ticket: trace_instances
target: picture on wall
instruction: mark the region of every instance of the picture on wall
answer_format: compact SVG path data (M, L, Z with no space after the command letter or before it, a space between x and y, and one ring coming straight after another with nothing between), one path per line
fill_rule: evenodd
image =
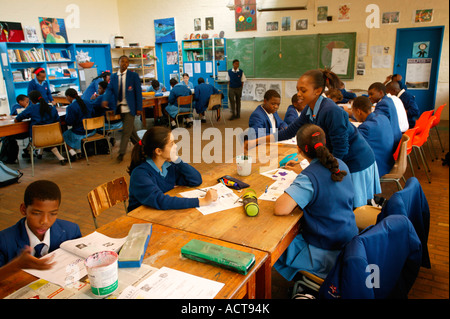
M428 41L423 41L419 42L414 42L413 45L413 49L412 56L416 58L427 58L428 56L430 42Z
M159 43L170 42L175 41L175 23L174 18L167 18L163 19L155 19L154 21L155 33L155 43Z
M24 34L21 23L17 22L14 22L0 21L0 42L20 42L25 39L24 38Z
M433 13L433 9L425 9L421 10L416 10L415 13L415 17L414 22L417 23L428 22L432 22Z
M319 6L317 9L317 21L320 22L325 22L327 21L328 11L328 6Z
M399 18L400 12L384 12L382 16L382 24L392 24L399 23Z
M39 17L39 24L41 31L44 43L69 43L68 39L64 19L54 18L43 17Z
M201 18L195 18L194 21L194 31L200 31L201 29Z
M348 4L341 4L343 5L339 5L339 8L338 21L349 21L350 19L350 5Z
M27 42L34 43L38 43L39 41L37 34L36 28L33 26L25 26L24 30L25 40Z
M274 22L267 22L266 25L266 31L278 31L278 22L276 21Z
M212 17L209 17L205 18L205 30L214 30L214 18Z
M307 30L308 28L308 19L299 19L301 20L296 20L296 30Z
M282 22L281 27L282 25L282 31L290 31L291 29L291 17L282 17Z
M234 0L235 6L235 25L236 31L257 31L256 6L256 0Z

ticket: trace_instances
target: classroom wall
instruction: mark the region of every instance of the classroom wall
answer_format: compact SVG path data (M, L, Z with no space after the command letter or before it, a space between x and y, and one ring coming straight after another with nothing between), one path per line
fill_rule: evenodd
M46 1L24 0L3 2L0 11L0 21L4 21L21 22L22 27L29 26L34 26L38 32L38 37L42 42L42 37L40 31L38 17L47 17L64 18L69 42L74 43L81 43L85 40L99 40L103 43L110 43L110 38L120 32L118 11L117 8L117 0L54 0ZM5 98L6 90L3 79L2 73L0 71L0 114L5 113L9 113L9 106ZM76 20L71 20L79 9L79 26L76 25Z
M193 33L207 33L211 36L224 30L226 38L236 38L297 35L302 34L351 32L357 32L357 43L367 43L370 51L370 46L381 45L390 47L389 53L394 58L395 51L396 29L427 26L444 25L445 29L437 90L436 107L449 101L449 69L448 65L449 55L449 21L449 5L447 1L437 0L430 0L426 2L419 0L401 0L397 1L385 0L362 0L350 2L350 21L338 22L338 5L348 2L341 1L308 0L307 11L285 11L257 12L257 31L236 32L234 25L234 12L225 6L234 0L191 0L187 1L173 0L158 1L134 0L131 5L127 0L118 0L118 7L121 34L125 37L125 42L138 42L142 45L154 45L154 29L152 23L154 19L175 17L176 39L180 44L185 35ZM371 56L367 56L363 59L366 64L366 72L364 76L355 75L355 79L346 81L346 88L351 89L367 89L373 82L385 80L386 76L392 73L393 68L371 69ZM380 16L383 12L400 11L400 23L388 25L381 24L379 29L367 29L366 24L366 19L369 13L364 12L368 4L377 4L380 10ZM414 24L413 15L415 9L429 9L434 8L434 17L431 23ZM333 22L315 23L316 7L328 5L328 15L333 16ZM299 19L308 19L308 30L295 31L295 22ZM281 31L281 18L291 16L291 31ZM205 17L214 17L214 31L205 31ZM279 31L266 31L266 22L279 21ZM202 18L202 31L194 32L194 18ZM289 103L288 98L283 98L281 109L285 108ZM448 106L441 117L449 120ZM284 88L284 80L282 86Z
M80 8L80 28L67 28L69 42L81 42L85 39L100 40L108 43L114 35L124 35L126 43L138 42L142 45L155 45L153 19L175 17L176 39L180 44L186 35L194 33L194 18L202 18L202 29L199 33L217 34L224 30L226 38L239 38L324 33L357 32L357 43L367 43L368 47L378 45L388 46L393 61L395 50L396 29L423 26L445 25L445 29L437 90L436 106L449 102L449 5L447 1L435 0L424 1L420 0L362 0L351 2L350 21L339 22L337 18L339 4L348 2L340 1L308 0L307 10L301 11L257 12L257 31L236 32L234 25L234 12L226 6L234 0L167 0L163 1L149 0L99 0L95 1L83 0L51 0L44 2L24 0L10 3L1 7L0 21L20 21L23 26L32 25L38 29L38 16L51 16L68 19L70 13L66 12L67 5L74 4ZM346 81L346 88L351 89L367 89L371 83L384 80L392 72L392 68L371 69L371 55L364 57L366 64L366 72L364 76L355 75L355 79ZM381 12L400 11L400 24L382 25L377 29L368 29L365 24L368 15L365 11L368 4L377 4ZM434 14L432 23L413 24L413 10L434 8ZM333 16L333 21L324 23L315 23L316 6L328 5L328 15ZM294 25L296 19L308 19L308 30L295 31ZM291 31L281 31L281 17L291 16ZM205 17L214 17L214 31L205 31ZM266 31L266 22L279 21L279 31ZM0 97L5 95L4 83L0 73ZM7 108L5 101L0 100L0 113L6 112ZM442 118L449 120L448 106L444 111ZM283 109L289 102L287 98L282 100Z

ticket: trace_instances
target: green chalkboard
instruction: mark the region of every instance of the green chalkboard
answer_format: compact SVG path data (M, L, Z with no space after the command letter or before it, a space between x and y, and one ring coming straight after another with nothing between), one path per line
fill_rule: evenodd
M318 68L330 67L341 79L353 79L354 77L355 54L356 40L356 33L341 33L337 34L319 34L319 51L318 55L319 61ZM348 65L344 74L342 71L338 71L338 67L332 65L332 55L333 49L343 49L345 57L345 51L348 50Z
M312 69L331 67L333 49L348 49L348 60L346 72L338 75L343 79L354 79L354 73L355 54L356 40L356 33L337 33L335 34L324 34L285 36L232 39L227 39L227 67L231 68L232 60L236 58L240 60L240 65L247 77L264 78L297 79L305 72ZM346 55L346 50L341 50L340 53L344 53L344 58Z
M306 35L304 36L291 36L255 38L255 77L262 78L298 78L306 71L317 67L317 59L318 35Z
M244 38L240 39L227 39L226 43L227 61L227 69L232 69L232 61L237 58L240 62L240 69L243 70L246 77L255 77L254 68L254 38Z

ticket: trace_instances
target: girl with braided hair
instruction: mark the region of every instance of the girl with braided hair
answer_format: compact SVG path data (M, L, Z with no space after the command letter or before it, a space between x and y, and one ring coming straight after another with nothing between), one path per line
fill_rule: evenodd
M186 198L174 197L164 194L178 185L187 186L199 186L202 182L201 174L192 166L182 161L177 155L176 145L174 141L174 137L170 130L166 127L154 126L147 131L139 142L134 145L131 156L131 161L128 170L130 177L129 200L128 212L140 206L144 205L163 210L192 208L208 205L218 198L216 189L210 189L205 195L205 197L195 198Z
M324 279L333 265L342 247L355 236L358 232L353 211L354 190L352 180L348 173L348 167L344 162L331 154L326 145L326 137L324 131L318 126L311 124L304 124L297 133L297 144L298 152L310 163L308 167L302 171L297 162L293 161L288 162L286 167L299 173L295 180L275 202L275 215L288 215L298 206L303 210L302 229L279 259L274 266L281 275L288 280L292 280L297 272L301 270L310 272Z

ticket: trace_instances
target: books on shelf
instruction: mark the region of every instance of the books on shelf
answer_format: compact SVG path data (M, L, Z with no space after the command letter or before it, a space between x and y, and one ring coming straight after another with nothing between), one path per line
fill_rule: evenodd
M31 81L32 79L32 72L33 68L24 68L26 69L21 69L13 71L12 72L13 78L13 82L18 82Z
M28 50L16 49L8 49L8 53L10 62L44 62L44 56L43 49L41 48L36 48L34 47Z
M45 51L45 55L46 61L70 61L71 59L71 54L70 50L62 50L59 52L53 52L53 54L50 50L46 49Z

